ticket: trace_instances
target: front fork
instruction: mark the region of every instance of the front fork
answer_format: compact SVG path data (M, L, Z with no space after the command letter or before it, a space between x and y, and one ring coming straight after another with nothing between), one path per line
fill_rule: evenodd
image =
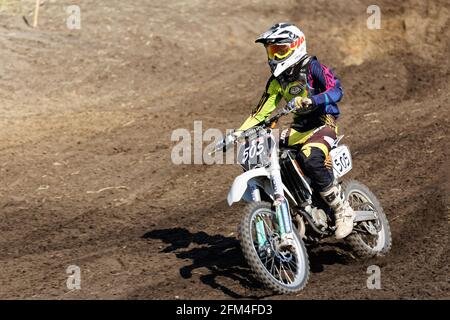
M279 170L273 170L271 176L271 183L274 191L274 200L273 205L275 209L275 218L279 229L277 230L281 239L288 237L292 232L292 223L289 211L289 206L288 202L284 196L283 186L281 180L281 175ZM261 217L257 217L255 222L256 236L259 248L263 248L267 243L268 240L264 224L264 219ZM251 191L252 201L257 202L261 202L260 190L256 185L250 184L249 186Z
M282 240L286 236L291 235L292 231L292 224L290 215L289 210L289 205L287 200L284 195L283 185L281 177L281 168L279 164L278 152L278 148L273 148L271 156L271 164L270 168L271 178L272 187L274 192L274 199L275 199L273 204L275 208L277 222L278 222L280 230L279 231Z
M284 195L283 185L281 177L281 168L279 164L277 152L275 147L271 156L270 174L271 178L271 183L274 195L274 200L273 205L275 209L275 217L279 228L278 232L282 240L292 234L292 224L288 202ZM256 236L260 248L263 247L267 240L267 238L264 226L264 220L260 217L256 222ZM258 187L252 184L250 185L252 198L253 201L261 201L260 191Z
M255 226L256 224L256 235L259 248L263 248L267 242L267 240L264 223L264 219L262 217L258 217L257 216ZM254 184L250 184L249 186L250 188L252 200L254 202L259 202L261 201L261 197L259 188L255 185Z
M283 195L275 194L275 199L273 205L275 208L275 217L278 227L278 232L281 239L288 237L288 239L292 232L292 224L289 211L289 207L288 202ZM255 222L256 228L256 235L259 248L263 248L267 242L267 237L264 224L264 219L261 217L257 217ZM255 194L259 191L256 187Z

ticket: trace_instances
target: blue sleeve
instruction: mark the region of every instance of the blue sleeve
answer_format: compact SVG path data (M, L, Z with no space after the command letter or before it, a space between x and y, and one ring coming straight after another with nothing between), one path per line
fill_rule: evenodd
M340 101L343 95L343 90L340 81L334 75L330 69L323 65L318 61L314 59L311 63L311 72L313 83L319 83L320 87L325 88L325 90L318 94L311 97L312 102L315 106L327 108L326 107L331 104L336 105L336 103Z

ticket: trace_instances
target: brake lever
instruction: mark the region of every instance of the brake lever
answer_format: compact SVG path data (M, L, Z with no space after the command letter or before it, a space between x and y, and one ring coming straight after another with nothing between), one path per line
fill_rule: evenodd
M237 139L236 135L235 137L232 133L227 135L215 146L215 147L213 151L209 152L208 155L210 155L214 154L219 151L227 152L225 151L228 149L229 145L233 144Z

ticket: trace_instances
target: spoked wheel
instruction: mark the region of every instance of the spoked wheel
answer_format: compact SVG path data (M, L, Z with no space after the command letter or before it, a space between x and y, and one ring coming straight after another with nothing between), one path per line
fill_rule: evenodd
M265 202L249 203L246 208L246 214L240 226L239 230L241 245L244 256L258 279L268 287L280 294L293 293L302 290L306 284L309 276L309 262L307 252L303 242L295 231L292 245L285 247L280 247L280 237L278 233L273 211L270 204Z
M375 195L363 184L355 180L350 180L342 183L342 187L345 195L351 207L356 211L373 211L377 219L368 221L362 221L357 223L352 234L347 239L357 255L361 257L367 257L382 256L388 253L391 247L391 234L389 224L381 205Z

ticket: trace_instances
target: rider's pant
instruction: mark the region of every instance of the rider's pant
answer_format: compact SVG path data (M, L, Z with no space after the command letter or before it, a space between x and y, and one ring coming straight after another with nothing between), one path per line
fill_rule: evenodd
M333 127L326 125L304 132L299 132L291 127L281 135L280 146L299 146L299 151L297 156L297 160L305 174L312 180L313 187L320 192L325 191L333 183L334 179L331 161L329 154L333 142L336 138L337 132L337 127Z

